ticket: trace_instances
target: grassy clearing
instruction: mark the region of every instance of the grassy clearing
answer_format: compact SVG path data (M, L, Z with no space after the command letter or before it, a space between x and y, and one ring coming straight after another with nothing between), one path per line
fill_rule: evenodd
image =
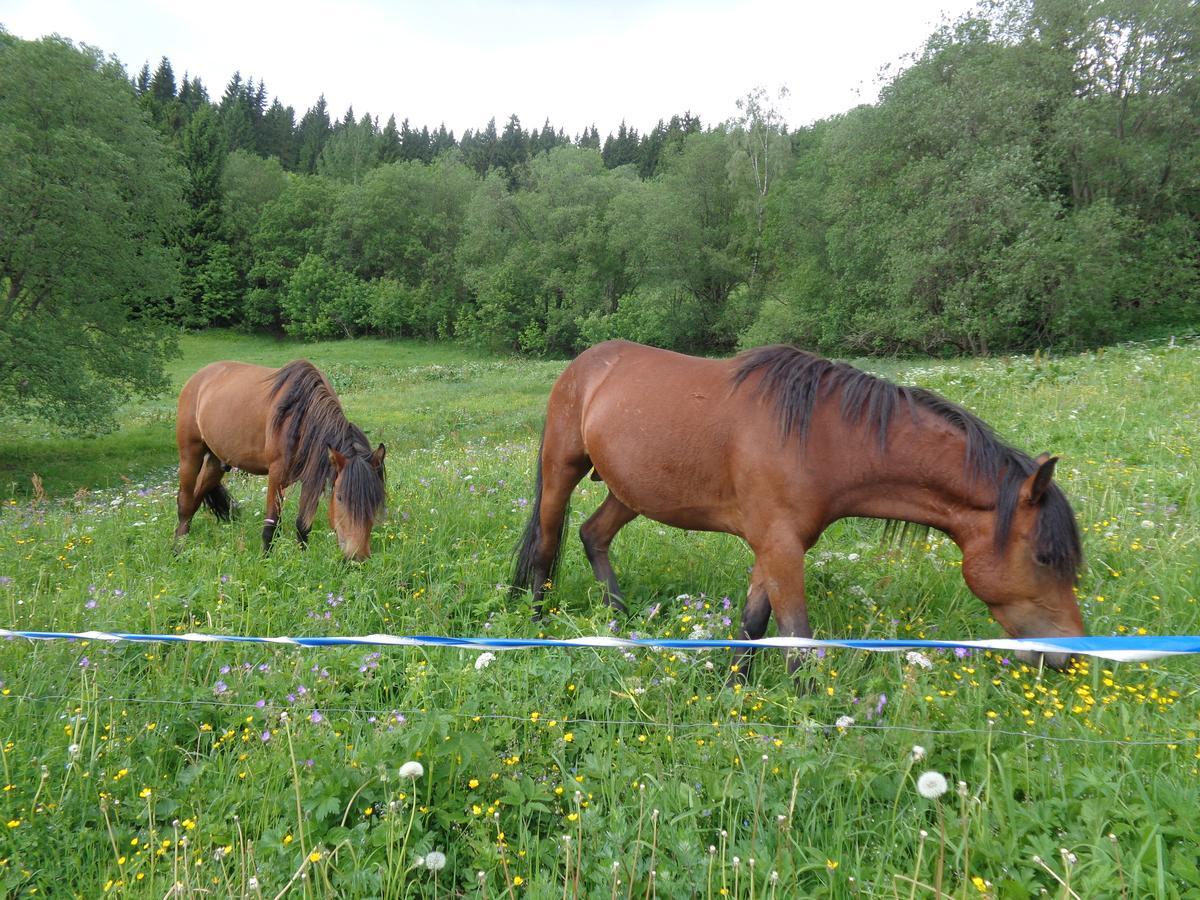
M748 690L723 690L726 654L512 651L486 664L465 651L9 643L0 644L0 892L162 895L177 883L186 892L379 896L934 896L1068 895L1174 898L1200 892L1194 812L1200 799L1196 660L1182 659L1042 675L989 654L894 656L833 652L809 664L813 690L796 696L778 659L767 659ZM9 628L286 634L425 633L571 636L600 633L729 636L739 609L750 555L731 537L680 532L640 520L621 533L613 553L634 613L616 621L601 606L577 540L570 540L554 595L559 606L540 629L503 592L512 547L524 523L544 394L563 363L495 360L441 347L361 341L304 347L226 335L185 339L177 381L211 358L237 357L277 363L302 354L330 370L352 418L389 445L390 507L367 566L345 567L321 521L305 554L283 532L272 557L258 554L264 481L232 478L244 514L229 527L199 514L183 553L169 552L174 517L170 399L132 408L120 433L78 444L11 429L0 447L15 486L0 519L0 605ZM1198 633L1200 346L1126 348L1059 358L1016 358L889 366L886 375L931 387L970 406L1026 450L1061 452L1060 478L1079 512L1089 562L1079 592L1092 631ZM958 577L958 550L938 536L906 553L885 553L870 522L835 525L808 559L814 627L824 636L993 636L1000 632ZM951 789L936 802L919 797L914 782L925 769L944 773ZM576 493L575 525L601 501L603 486L585 482ZM51 500L31 502L23 478L42 471ZM420 760L425 773L414 781L397 774L405 760ZM431 852L446 854L440 871L424 863Z

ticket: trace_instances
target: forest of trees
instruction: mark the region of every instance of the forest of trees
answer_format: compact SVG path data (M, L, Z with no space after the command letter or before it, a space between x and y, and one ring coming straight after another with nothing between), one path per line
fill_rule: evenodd
M150 367L171 341L163 327L234 327L314 338L371 334L437 337L529 353L569 354L606 337L625 337L676 349L714 351L783 340L830 353L987 353L1036 347L1079 346L1198 327L1200 303L1200 6L1188 0L996 0L938 30L882 88L878 101L799 129L788 129L762 88L744 96L736 120L708 124L685 112L643 134L625 124L602 140L594 125L573 137L549 122L528 131L516 116L463 134L353 112L332 118L323 98L301 116L269 97L264 81L235 74L218 98L166 60L131 75L97 52L54 39L26 43L0 32L0 184L22 186L0 200L0 399L44 415L62 407L61 387L39 394L29 327L52 308L61 319L82 303L120 305L127 328L146 328L142 362ZM133 164L140 170L107 213L79 199L80 179L118 177ZM74 101L91 89L46 86L70 78L95 83L106 101L86 110ZM48 239L80 242L92 257L47 253ZM127 392L153 383L116 373ZM32 110L63 103L49 118Z

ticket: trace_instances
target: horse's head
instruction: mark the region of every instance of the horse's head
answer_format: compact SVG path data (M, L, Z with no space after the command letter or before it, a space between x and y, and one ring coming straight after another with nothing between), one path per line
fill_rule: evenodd
M370 557L370 540L373 524L383 507L385 498L385 480L384 467L385 447L381 444L373 453L363 452L346 455L334 448L329 448L329 457L334 470L334 477L328 505L330 526L335 532L345 559L360 561Z
M987 603L993 616L1012 637L1059 637L1082 636L1085 632L1074 589L1081 560L1078 531L1069 503L1052 481L1057 458L1041 455L1031 473L1013 479L1007 491L1002 488L996 512L994 529L987 529L963 545L963 575L970 589ZM1059 670L1067 667L1073 659L1069 654L1021 651L1017 657L1034 664L1043 663Z

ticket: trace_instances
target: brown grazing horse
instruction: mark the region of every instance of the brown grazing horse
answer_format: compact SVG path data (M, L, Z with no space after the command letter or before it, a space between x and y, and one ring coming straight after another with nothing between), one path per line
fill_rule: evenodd
M871 517L933 527L949 535L962 549L964 580L1011 636L1079 636L1085 632L1073 589L1082 557L1077 526L1068 500L1052 479L1056 457L1032 458L1006 445L979 418L928 390L897 386L859 370L786 346L759 347L727 360L696 358L623 341L609 341L588 349L567 367L551 390L539 456L532 513L517 552L512 592L531 588L535 615L540 615L544 590L555 569L572 489L590 471L608 486L608 497L579 530L585 552L611 606L625 609L607 551L616 533L639 514L679 528L730 533L745 539L755 556L740 637L760 639L774 611L780 636L811 637L804 587L804 555L831 523L846 516ZM1070 661L1065 653L1029 659L1062 668ZM747 672L753 656L740 651L734 671ZM789 654L789 669L795 670L801 654Z
M384 445L373 451L363 432L346 419L336 393L326 377L312 364L301 359L276 369L230 361L216 362L204 367L187 381L179 397L176 432L180 459L177 540L188 533L193 516L202 502L223 521L231 518L232 502L221 480L232 466L268 478L267 504L262 536L264 553L272 543L286 488L297 481L302 483L296 530L301 545L306 545L318 502L330 483L329 519L345 558L359 560L370 557L370 532L385 500Z

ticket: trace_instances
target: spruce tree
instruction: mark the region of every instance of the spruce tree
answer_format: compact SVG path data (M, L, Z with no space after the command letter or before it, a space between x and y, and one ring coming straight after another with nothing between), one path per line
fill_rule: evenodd
M317 164L325 144L331 135L332 131L327 104L322 94L315 105L306 112L297 129L296 140L298 151L296 170L302 173L311 174L315 173Z
M262 129L266 155L276 157L284 168L290 171L295 170L298 153L296 138L295 114L292 107L284 107L276 96L265 114Z
M220 124L226 149L231 152L238 149L255 149L255 138L250 103L249 85L243 82L239 72L235 72L226 88L218 107Z
M136 94L140 97L148 91L151 78L151 74L148 62L146 62L136 77L133 81Z
M188 224L181 242L185 267L178 311L181 323L192 328L208 324L203 311L201 277L209 258L211 247L221 238L221 179L226 151L221 123L210 105L204 105L198 109L183 133L182 157L188 176L185 198L190 211Z
M401 135L397 128L394 114L389 117L381 136L380 153L380 161L386 164L394 162L401 158Z

